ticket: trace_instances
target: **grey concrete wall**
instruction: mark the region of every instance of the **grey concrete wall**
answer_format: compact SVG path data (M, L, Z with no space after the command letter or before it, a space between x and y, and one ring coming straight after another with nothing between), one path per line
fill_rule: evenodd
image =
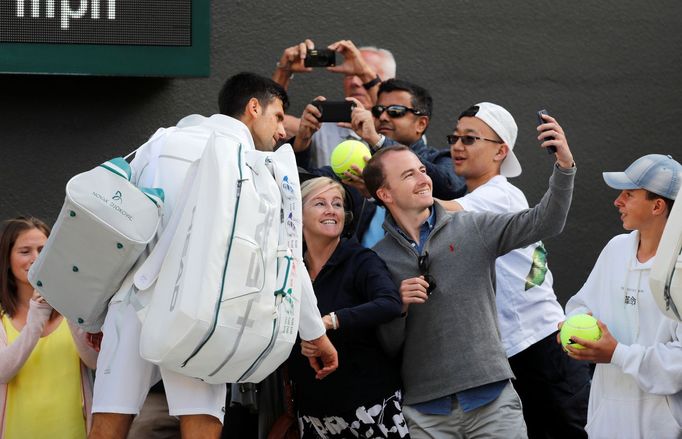
M682 4L678 1L645 2L628 0L580 1L393 1L371 2L352 0L341 2L237 0L213 0L211 77L170 79L0 75L0 179L0 218L29 213L53 221L62 203L64 186L69 177L140 144L158 127L171 125L188 113L210 114L217 111L216 94L225 77L245 69L269 75L283 49L309 36L320 46L346 37L361 45L376 45L393 50L398 62L398 75L427 87L435 98L435 113L428 135L430 144L444 145L444 136L450 133L460 110L485 99L506 106L515 116L520 129L516 152L524 167L523 175L513 181L525 191L531 204L538 201L545 189L552 161L539 147L535 137L535 110L545 107L561 120L579 167L574 202L564 234L547 242L557 292L563 302L580 287L604 244L622 229L612 201L618 193L605 187L600 174L602 170L621 170L640 155L655 152L682 156L678 126L682 113L679 103L682 38ZM290 89L293 113L299 113L307 101L319 94L341 99L340 77L324 72L295 76Z

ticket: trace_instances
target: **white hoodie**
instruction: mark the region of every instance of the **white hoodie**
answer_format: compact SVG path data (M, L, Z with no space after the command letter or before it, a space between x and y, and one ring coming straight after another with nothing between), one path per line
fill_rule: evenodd
M591 388L586 429L591 438L682 438L682 326L662 314L657 307L649 289L649 275L653 259L641 264L635 257L639 241L639 232L615 236L604 248L586 282L577 294L566 303L566 315L590 312L606 324L618 343L610 364L597 364Z

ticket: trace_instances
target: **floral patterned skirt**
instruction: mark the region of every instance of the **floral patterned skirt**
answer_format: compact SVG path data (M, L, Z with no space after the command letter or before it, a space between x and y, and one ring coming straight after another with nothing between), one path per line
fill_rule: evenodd
M410 438L408 428L402 412L402 395L400 389L393 394L383 399L361 406L354 410L339 415L319 418L305 415L299 417L299 426L302 433L302 438L308 439L357 438L363 438L367 439L374 438Z

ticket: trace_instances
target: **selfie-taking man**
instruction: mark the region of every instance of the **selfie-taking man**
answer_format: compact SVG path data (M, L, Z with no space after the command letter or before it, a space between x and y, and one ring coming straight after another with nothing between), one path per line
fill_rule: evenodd
M502 254L559 233L563 228L571 201L575 165L563 131L551 117L542 136L544 147L555 145L557 161L545 196L534 208L513 214L463 212L447 213L433 198L432 183L425 166L414 153L404 146L384 148L372 157L362 174L370 194L386 206L389 213L384 224L387 236L373 248L385 261L400 289L404 316L382 327L381 333L389 352L402 353L402 376L405 389L404 413L413 438L482 436L489 437L522 438L527 436L520 401L510 382L513 375L498 333L494 288L494 260Z
M569 360L555 341L558 323L564 320L564 312L554 293L552 274L548 267L546 250L541 241L512 251L496 259L496 298L498 321L502 342L515 376L513 384L522 401L524 416L530 438L567 437L578 439L587 437L585 427L591 376L588 363ZM501 213L517 212L528 208L528 203L522 191L507 180L521 174L521 165L514 151L518 129L513 117L506 109L493 103L483 102L471 107L461 113L453 134L448 137L456 173L466 179L468 193L459 199L441 202L447 210Z

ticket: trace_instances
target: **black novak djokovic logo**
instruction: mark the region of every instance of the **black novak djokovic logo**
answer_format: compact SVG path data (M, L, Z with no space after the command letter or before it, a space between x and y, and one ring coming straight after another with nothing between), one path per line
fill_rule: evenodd
M112 209L125 217L130 221L134 221L134 217L123 208L123 196L122 191L116 190L110 200L98 192L93 191L92 194L94 197L98 199Z

